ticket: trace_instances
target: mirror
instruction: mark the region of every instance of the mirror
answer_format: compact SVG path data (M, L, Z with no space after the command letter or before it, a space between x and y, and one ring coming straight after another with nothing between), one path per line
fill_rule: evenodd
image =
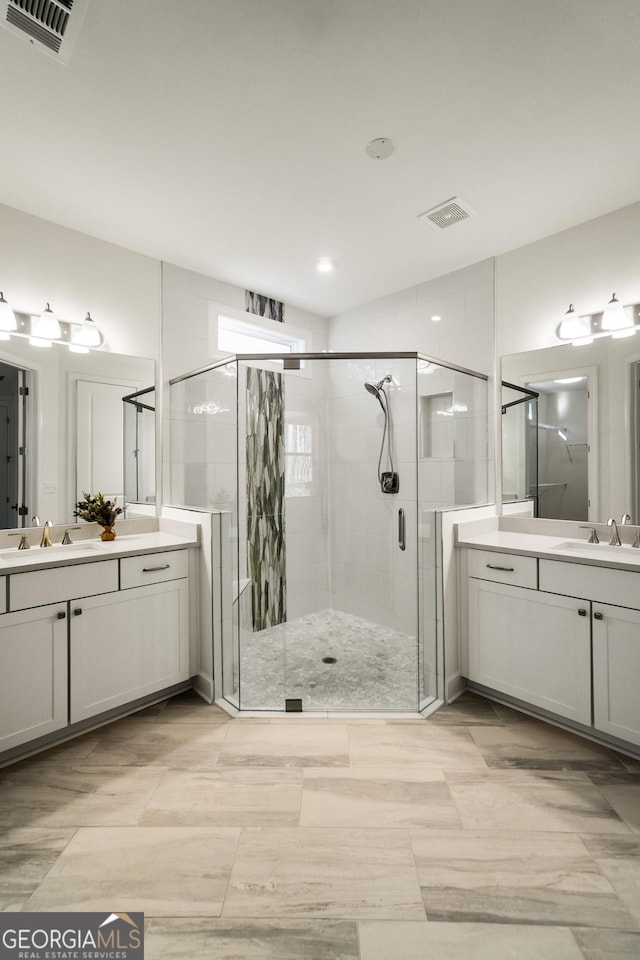
M75 523L73 511L84 490L94 494L99 490L122 503L141 504L138 512L155 513L155 361L100 351L73 354L66 346L54 344L49 348L32 347L26 337L0 342L0 491L0 528L30 526L34 517L59 523Z
M502 358L502 379L517 388L526 388L539 395L537 402L525 398L521 404L510 405L502 417L503 433L503 502L536 494L533 466L536 444L538 473L537 516L603 522L611 515L619 521L624 514L630 514L633 523L640 523L640 485L638 468L640 375L640 342L634 337L619 338L605 337L583 345L564 344ZM517 391L503 386L503 403L516 399Z

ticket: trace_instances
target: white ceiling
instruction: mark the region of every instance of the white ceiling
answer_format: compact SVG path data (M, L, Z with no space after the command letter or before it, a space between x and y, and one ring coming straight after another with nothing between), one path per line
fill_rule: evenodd
M6 30L0 30L0 202L132 249L328 315L538 239L640 199L640 0L108 0L91 0L69 65L65 67ZM460 196L478 215L440 233L417 219L418 214L454 196ZM396 142L397 152L387 161L369 160L364 149L370 139L385 136ZM323 254L338 261L338 271L329 277L316 274L313 262Z

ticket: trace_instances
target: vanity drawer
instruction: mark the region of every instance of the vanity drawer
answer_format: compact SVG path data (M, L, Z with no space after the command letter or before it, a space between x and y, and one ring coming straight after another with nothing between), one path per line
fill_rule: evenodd
M125 589L188 577L188 550L174 550L124 558L120 562L120 583L121 589Z
M540 559L540 589L548 592L597 601L617 606L640 609L640 572L628 571L570 562Z
M118 590L118 561L114 559L28 572L10 575L10 610L15 611L78 598L112 592Z
M502 583L506 583L526 588L537 589L537 557L515 555L502 552L468 549L468 573L470 577Z

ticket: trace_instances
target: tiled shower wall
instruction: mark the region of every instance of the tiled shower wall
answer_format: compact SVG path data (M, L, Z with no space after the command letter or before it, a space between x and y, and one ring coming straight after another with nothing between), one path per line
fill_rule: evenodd
M415 402L416 360L331 360L329 375L329 425L328 444L332 607L415 636L417 621L417 546L414 532L416 527L416 435ZM378 480L378 459L382 437L384 417L379 401L364 389L365 382L376 383L389 372L394 381L386 386L392 412L393 430L394 467L400 478L399 494L382 494ZM398 547L398 512L401 507L406 512L407 548L404 552Z

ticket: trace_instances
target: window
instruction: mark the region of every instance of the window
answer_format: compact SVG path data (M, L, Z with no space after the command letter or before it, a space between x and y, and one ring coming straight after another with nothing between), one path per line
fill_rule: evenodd
M210 312L210 356L215 357L233 354L270 354L301 353L305 352L310 338L308 331L297 329L286 324L238 311L234 311L217 304L212 304Z

